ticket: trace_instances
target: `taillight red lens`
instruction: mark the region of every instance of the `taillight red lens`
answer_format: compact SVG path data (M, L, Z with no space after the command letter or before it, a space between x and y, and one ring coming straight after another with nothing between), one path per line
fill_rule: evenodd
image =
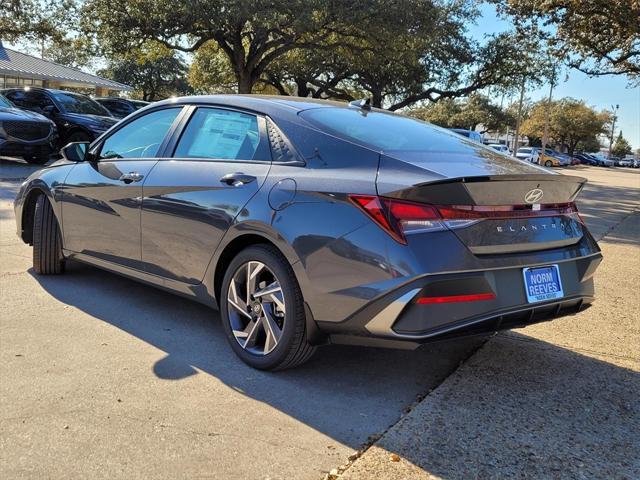
M350 195L349 198L395 239L401 243L406 244L405 234L446 229L435 207L428 205L381 197L362 195Z
M532 205L514 205L492 206L458 205L445 206L439 205L436 207L444 219L450 220L465 219L480 219L493 218L497 219L518 218L545 217L551 216L568 215L573 213L577 213L577 208L573 202L572 203Z
M529 205L480 206L472 205L431 205L371 195L348 195L351 200L397 241L407 244L405 234L439 231L449 229L463 228L477 222L487 219L503 219L559 216L565 215L576 219L584 224L578 213L577 207L573 202L557 204Z

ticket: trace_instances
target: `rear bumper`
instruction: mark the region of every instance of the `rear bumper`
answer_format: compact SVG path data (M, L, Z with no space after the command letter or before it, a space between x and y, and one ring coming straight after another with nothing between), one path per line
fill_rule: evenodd
M328 332L334 343L366 344L411 348L427 342L474 334L481 334L528 325L576 313L590 305L594 299L593 275L603 257L599 252L589 256L558 262L565 297L550 301L531 304L527 302L521 267L468 272L427 275L414 280L374 301L345 321L335 324L319 324L320 328ZM426 296L457 296L478 293L493 293L496 297L488 300L437 304L418 304L416 299Z

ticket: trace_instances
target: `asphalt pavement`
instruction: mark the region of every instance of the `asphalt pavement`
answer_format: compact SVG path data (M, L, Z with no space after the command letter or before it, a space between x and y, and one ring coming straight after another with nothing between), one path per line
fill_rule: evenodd
M17 239L11 202L20 183L35 167L0 159L0 475L4 478L179 478L319 479L333 469L350 464L345 474L351 478L411 478L429 475L445 478L476 477L526 472L521 446L529 431L513 427L537 419L548 442L541 445L556 450L561 465L569 446L559 447L565 439L584 449L585 460L603 446L611 451L602 461L611 470L584 470L590 472L622 471L617 447L627 449L638 421L637 406L629 394L638 389L638 307L633 292L611 284L621 278L637 286L638 231L617 229L631 222L639 204L640 170L579 167L570 171L591 179L579 207L597 237L604 237L606 259L596 279L600 298L594 307L577 316L499 336L486 343L478 339L428 345L414 352L338 346L322 347L312 361L298 369L271 374L252 370L236 359L227 344L216 312L190 301L81 264L71 264L65 276L40 278L31 272L31 249ZM591 424L588 415L570 413L583 407L584 392L591 392L590 408L601 412ZM569 421L540 422L542 412L558 404L565 404L553 417ZM579 428L582 424L598 441L589 444ZM441 452L459 459L453 462L434 462ZM578 376L592 371L591 380L578 384ZM518 417L518 412L534 409L531 418ZM623 472L635 472L632 457ZM478 446L483 455L464 456ZM540 462L549 460L532 447ZM470 462L467 470L459 466L463 460ZM603 434L610 421L613 432ZM398 453L398 463L388 459ZM482 470L472 468L487 461Z

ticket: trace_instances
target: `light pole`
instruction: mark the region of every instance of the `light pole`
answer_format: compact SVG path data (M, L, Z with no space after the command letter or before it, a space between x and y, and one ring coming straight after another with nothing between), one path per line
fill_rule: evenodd
M554 85L555 85L556 75L556 71L555 66L551 74L549 95L547 103L545 110L545 119L541 150L539 158L539 163L542 164L543 162L543 157L546 151L546 147L548 139L549 117Z
M612 125L610 139L609 149L608 153L608 157L610 160L612 153L613 141L615 130L615 125L617 117L617 112L619 108L618 104L614 105L616 106L611 106L613 113Z

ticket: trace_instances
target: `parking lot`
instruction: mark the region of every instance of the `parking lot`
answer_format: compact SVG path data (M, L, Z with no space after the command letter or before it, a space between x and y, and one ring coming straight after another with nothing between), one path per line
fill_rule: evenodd
M268 374L250 369L234 356L218 323L218 314L204 306L84 265L72 264L62 277L37 277L31 270L31 249L16 238L12 201L21 180L36 167L0 159L0 419L0 474L5 478L180 478L321 479L329 470L349 464L345 478L453 478L522 476L639 478L640 468L634 446L640 445L640 415L637 397L640 386L640 313L637 293L640 267L640 170L578 166L561 172L589 178L578 207L596 239L601 239L605 259L596 277L598 299L593 308L575 316L484 339L473 339L425 346L414 352L335 346L323 347L310 362L295 370ZM400 461L389 461L390 453L398 453ZM358 459L353 455L374 442Z

